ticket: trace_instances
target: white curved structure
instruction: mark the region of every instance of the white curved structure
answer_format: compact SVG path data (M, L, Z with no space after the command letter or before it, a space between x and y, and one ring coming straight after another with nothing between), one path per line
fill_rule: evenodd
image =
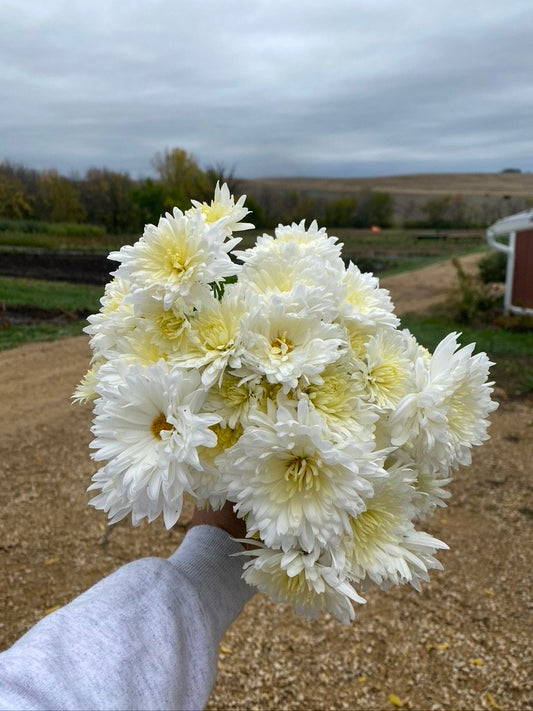
M498 220L488 228L486 234L488 244L492 247L507 254L507 262L506 283L504 301L504 313L533 314L533 209Z

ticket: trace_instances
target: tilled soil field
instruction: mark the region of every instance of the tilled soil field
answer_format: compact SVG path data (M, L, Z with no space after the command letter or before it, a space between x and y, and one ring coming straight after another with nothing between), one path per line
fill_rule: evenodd
M533 414L530 401L512 399L499 387L500 408L492 415L491 440L475 453L473 464L455 475L449 507L438 512L427 528L451 546L439 556L445 566L420 593L408 588L369 590L355 622L346 628L327 616L307 623L284 605L275 605L257 593L228 632L220 648L219 677L207 709L389 709L452 710L495 709L524 710L533 708L533 672L531 646L531 587L533 496L530 465L533 460ZM86 488L95 467L89 457L91 409L70 405L70 394L87 367L89 352L85 336L52 343L34 344L0 353L0 480L2 484L0 554L2 573L0 580L0 648L5 648L42 617L127 561L146 555L168 556L184 535L181 527L167 532L160 521L134 529L125 521L109 530L103 515L87 506ZM443 292L453 281L453 269L439 264L421 271L384 280L400 313L422 309L443 298ZM182 518L184 524L191 512L188 508Z

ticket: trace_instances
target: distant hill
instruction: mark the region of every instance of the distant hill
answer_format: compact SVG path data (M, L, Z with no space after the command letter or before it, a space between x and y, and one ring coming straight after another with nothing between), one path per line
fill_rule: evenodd
M249 185L258 188L264 187L335 195L348 194L367 189L388 192L392 194L417 196L448 195L499 197L509 196L524 197L533 197L533 173L447 173L402 175L365 178L309 178L305 177L285 178L265 178L242 181L245 188Z

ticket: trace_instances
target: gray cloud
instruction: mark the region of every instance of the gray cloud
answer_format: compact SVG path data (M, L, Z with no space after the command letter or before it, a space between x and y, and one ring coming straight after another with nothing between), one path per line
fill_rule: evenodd
M124 1L0 0L0 89L3 107L0 117L2 157L37 168L56 167L64 173L99 165L146 176L155 152L178 145L195 154L202 165L221 162L247 177L263 175L357 175L428 170L498 170L509 165L533 170L533 139L531 134L533 54L530 47L533 6L529 0L470 0L434 0L428 4L412 0L305 0L202 1L150 0Z

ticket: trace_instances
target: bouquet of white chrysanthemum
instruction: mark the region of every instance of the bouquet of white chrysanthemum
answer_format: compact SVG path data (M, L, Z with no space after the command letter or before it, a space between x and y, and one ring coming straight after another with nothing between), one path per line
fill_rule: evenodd
M94 399L93 459L105 463L94 476L90 490L100 491L90 502L116 522L131 513L133 524L162 515L168 528L177 522L185 493L200 506L220 507L227 498L244 521L252 546L242 572L247 582L310 617L326 610L345 623L354 617L352 602L364 602L354 588L409 583L418 589L430 569L441 567L434 554L447 545L414 527L445 502L451 470L470 462L470 448L487 440L488 413L495 409L488 377L490 363L484 352L473 356L473 345L460 349L455 332L444 338L432 355L401 327L388 294L373 276L343 262L340 243L312 222L277 227L274 236L262 235L253 248L228 254L239 240L232 233L253 227L240 221L248 214L242 197L236 202L226 186L217 186L212 204L195 202L186 213L177 209L146 228L140 240L109 256L120 264L87 328L93 352L92 367L78 387L75 399Z

